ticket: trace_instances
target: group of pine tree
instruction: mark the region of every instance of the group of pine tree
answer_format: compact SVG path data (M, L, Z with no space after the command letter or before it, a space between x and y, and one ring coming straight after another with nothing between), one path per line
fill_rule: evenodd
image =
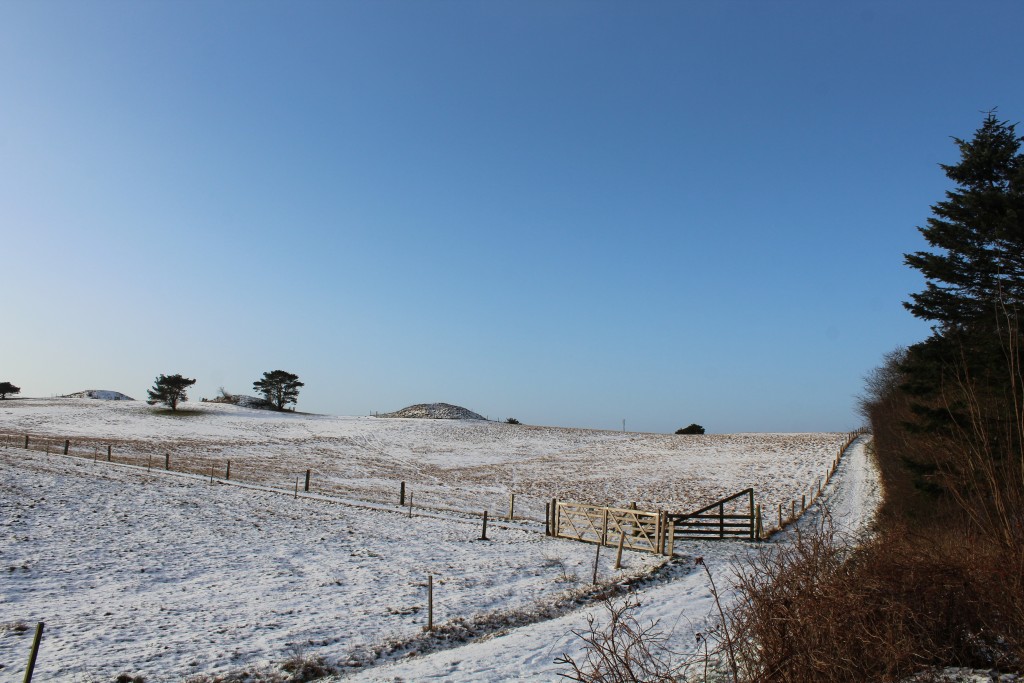
M280 411L286 410L287 406L297 404L299 389L305 385L299 380L298 375L282 370L263 372L263 377L253 383L253 388L264 397L266 403ZM148 401L149 405L163 404L175 411L180 403L187 401L187 390L198 380L185 377L180 374L168 375L161 374L156 378L153 386L148 392Z

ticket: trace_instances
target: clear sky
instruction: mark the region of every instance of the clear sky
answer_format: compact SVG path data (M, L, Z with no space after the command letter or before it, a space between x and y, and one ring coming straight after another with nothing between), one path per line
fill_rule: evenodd
M903 253L925 247L917 230L949 185L937 164L957 159L949 136L969 137L992 107L1010 121L1024 119L1024 2L610 2L596 1L278 2L0 2L0 233L2 248L0 375L31 397L107 388L142 398L158 373L197 378L191 399L215 396L219 386L246 394L265 370L287 369L305 380L299 410L356 416L435 400L455 403L500 420L513 415L524 423L622 429L667 432L696 421L712 432L845 430L861 423L854 406L865 375L889 349L923 339L929 329L900 306L923 282L902 264Z

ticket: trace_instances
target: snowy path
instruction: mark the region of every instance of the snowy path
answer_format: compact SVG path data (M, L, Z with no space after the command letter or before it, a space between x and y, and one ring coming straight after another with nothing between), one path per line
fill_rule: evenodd
M580 610L556 619L516 629L485 641L381 666L339 679L347 681L384 682L445 680L451 682L554 681L563 669L553 663L564 652L576 657L582 653L573 630L585 629L588 613L601 617L602 608L596 606ZM721 589L727 582L731 567L753 549L746 543L694 542L675 549L684 559L677 571L684 574L669 583L644 589L637 594L641 604L638 616L642 622L657 620L660 630L671 634L675 643L693 643L695 633L702 628L714 607L705 572L692 567L692 557L703 557ZM871 437L861 436L849 447L824 497L838 532L853 535L864 534L873 519L880 497L878 473L865 447ZM817 505L799 522L804 525L816 523L822 510ZM773 542L785 542L785 534L779 534Z

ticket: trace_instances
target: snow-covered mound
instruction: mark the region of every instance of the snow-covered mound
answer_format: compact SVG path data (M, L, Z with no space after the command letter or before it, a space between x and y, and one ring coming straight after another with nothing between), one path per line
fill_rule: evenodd
M445 403L433 403L429 404L416 404L392 413L382 414L378 417L411 418L436 419L486 420L486 418L474 412L462 407Z
M212 399L203 399L203 402L218 403L226 403L245 408L257 409L276 410L275 406L262 397L257 397L245 395L224 394Z
M103 400L130 401L134 399L122 393L108 390L85 390L64 396L61 398L87 398Z

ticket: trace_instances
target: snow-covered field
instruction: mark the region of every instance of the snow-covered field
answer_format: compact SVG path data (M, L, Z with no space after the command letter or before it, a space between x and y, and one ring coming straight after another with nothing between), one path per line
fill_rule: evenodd
M780 502L787 508L822 477L846 438L844 434L782 434L670 435L511 425L496 422L320 416L253 410L225 404L189 403L178 414L156 410L142 403L73 399L11 400L0 405L0 432L29 433L37 445L47 436L62 450L64 438L72 439L72 448L86 454L113 444L114 461L161 465L169 452L172 469L203 473L223 473L230 459L232 479L288 489L311 468L313 491L384 503L397 502L400 482L405 480L417 505L474 512L507 513L510 493L516 493L516 515L543 521L545 503L553 498L610 505L637 503L641 509L687 512L753 485L770 527Z
M379 652L398 662L372 668L348 667L350 674L370 680L556 680L555 657L579 647L571 633L585 624L585 611L574 603L590 582L595 547L546 537L538 522L493 525L482 543L479 519L450 510L505 512L508 492L517 492L517 510L543 520L543 501L554 497L685 510L753 484L765 506L797 496L830 463L845 435L742 435L690 437L529 427L487 423L284 415L220 405L187 404L193 413L173 416L134 402L49 399L0 403L0 431L71 442L85 453L103 443L100 462L21 450L14 438L0 456L0 678L20 680L35 621L47 622L37 680L107 681L123 671L153 681L180 680L194 673L224 673L284 659L293 649L324 656L331 662L368 664ZM637 587L645 613L685 636L708 615L710 604L705 578L692 569L692 555L703 555L714 571L728 573L729 562L750 548L742 542L677 544L680 559ZM862 524L872 475L859 441L831 484L825 500L849 498L850 525ZM423 638L427 575L435 576L435 624L448 625L475 617L473 629L491 634L465 646L416 657L403 656L439 645ZM109 442L119 463L172 453L172 467L208 473L210 464L232 459L232 476L259 487L211 483L208 477L101 461ZM628 552L623 573L612 570L614 551L605 551L600 562L601 579L612 581L649 572L662 558ZM314 492L331 494L334 500L288 496L296 475L313 468ZM392 504L403 479L418 500L412 518Z

